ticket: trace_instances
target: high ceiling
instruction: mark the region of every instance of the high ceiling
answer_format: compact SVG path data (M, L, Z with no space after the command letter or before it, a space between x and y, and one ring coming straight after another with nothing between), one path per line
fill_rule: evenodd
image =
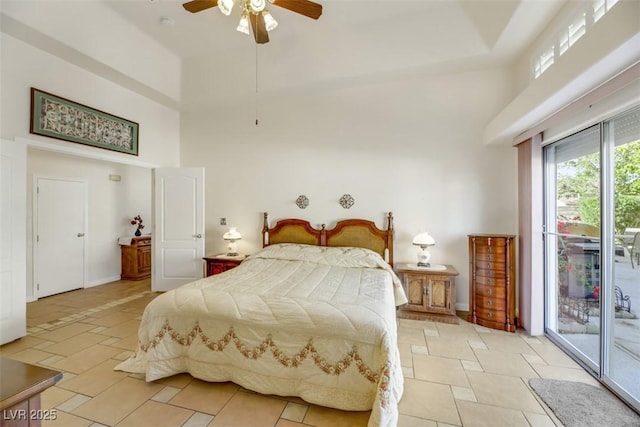
M323 15L316 21L274 5L267 6L280 25L269 34L270 43L256 46L252 37L236 31L241 8L236 6L230 16L224 16L217 7L193 14L184 10L181 0L99 0L121 17L181 59L183 66L183 84L203 85L201 94L214 93L220 98L238 96L237 86L243 85L254 90L258 80L262 91L298 90L304 88L350 87L358 84L424 75L434 70L454 71L507 64L520 56L564 4L565 0L317 0L323 7ZM48 23L57 18L53 14L60 13L60 25L71 26L75 23L84 23L85 27L76 33L80 38L89 22L95 22L95 8L83 6L84 1L58 2L63 6L46 9ZM25 0L36 5L59 0ZM189 102L189 88L178 102ZM74 28L65 28L71 34Z
M384 75L391 73L416 72L429 67L461 67L486 66L511 60L529 45L563 4L565 0L410 0L316 0L323 5L323 15L316 21L274 5L267 6L280 25L270 33L271 42L257 47L252 38L236 31L241 9L236 6L230 16L224 16L217 7L193 14L184 10L180 0L130 0L106 2L113 10L183 59L209 58L221 65L232 56L244 56L254 60L257 49L260 61L277 69L279 78L291 85ZM171 21L171 26L161 24L164 17Z
M280 25L270 33L271 42L265 48L281 52L296 52L301 55L322 56L329 53L335 67L344 60L364 67L377 69L393 61L397 68L482 56L489 54L498 59L516 53L532 41L564 2L559 0L383 0L317 0L323 7L323 15L315 21L274 5L267 6ZM240 7L236 6L229 17L225 16L216 7L193 14L184 10L183 1L169 0L128 0L124 1L104 1L117 13L182 58L212 55L227 49L246 49L253 46L252 38L235 31L240 15ZM168 25L162 23L163 18L168 18Z

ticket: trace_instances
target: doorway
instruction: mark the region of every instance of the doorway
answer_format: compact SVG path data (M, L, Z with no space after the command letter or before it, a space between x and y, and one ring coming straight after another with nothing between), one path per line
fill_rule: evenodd
M86 243L86 230L88 205L87 182L82 180L34 177L34 272L35 296L39 298L85 287Z
M640 271L633 263L631 248L633 237L630 231L640 228L640 110L636 109L590 127L544 147L545 187L545 289L546 307L545 330L550 338L580 362L596 377L632 406L640 411L640 319L638 314Z

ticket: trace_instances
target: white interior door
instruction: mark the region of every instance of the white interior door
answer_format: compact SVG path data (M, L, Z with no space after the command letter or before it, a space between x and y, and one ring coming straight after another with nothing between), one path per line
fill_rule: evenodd
M36 178L36 200L35 255L35 277L36 288L35 293L38 298L84 287L85 275L85 244L87 201L87 181L79 181L45 178Z
M204 235L204 168L159 168L154 170L154 219L152 291L166 291L203 277Z
M17 339L26 335L26 160L26 150L25 145L12 141L0 140L0 291L0 345Z

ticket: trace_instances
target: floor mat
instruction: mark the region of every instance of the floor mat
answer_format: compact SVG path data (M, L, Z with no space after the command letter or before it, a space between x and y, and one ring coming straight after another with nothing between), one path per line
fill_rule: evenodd
M543 400L565 427L600 427L605 426L628 427L640 427L640 416L617 398L608 390L583 383L550 379L532 378L528 382L538 396Z

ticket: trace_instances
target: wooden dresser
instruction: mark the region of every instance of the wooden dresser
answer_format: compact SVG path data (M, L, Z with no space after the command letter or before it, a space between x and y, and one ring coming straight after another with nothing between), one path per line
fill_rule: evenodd
M516 311L515 243L515 235L491 234L473 234L468 236L470 268L469 272L470 286L469 309L468 321L474 323L494 329L515 332L517 326Z
M132 237L129 244L121 244L121 280L141 280L151 277L151 262L152 258L151 249L151 235Z
M459 273L454 267L447 265L444 270L420 268L413 264L397 263L394 269L400 278L408 300L407 304L400 306L397 312L397 317L420 320L429 320L455 324L460 323L455 311L456 295L455 278Z

